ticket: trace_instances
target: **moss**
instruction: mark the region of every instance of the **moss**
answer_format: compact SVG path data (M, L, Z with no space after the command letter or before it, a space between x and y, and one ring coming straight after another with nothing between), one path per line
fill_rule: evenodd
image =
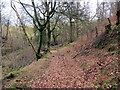
M94 84L95 86L99 85L99 83L95 82Z
M116 54L120 55L120 50L116 52L118 53Z
M11 64L7 66L9 67L7 68L11 68L12 69L13 68L13 64Z
M11 85L12 86L7 87L7 89L12 90L16 90L20 89L20 90L24 88L31 88L26 85L28 84L22 83L21 84L16 82L15 80Z
M49 57L52 53L49 51L48 51L41 57L44 58Z
M13 78L22 72L24 71L22 70L17 70L19 71L14 71L9 73L9 74L5 76L5 79L9 79Z
M98 49L103 49L104 48L103 43L104 45L103 41L98 42L100 43L96 43L98 44L94 47Z
M11 86L10 86L5 89L6 90L17 90L15 87Z
M103 87L99 87L98 90L104 90Z
M108 49L109 52L111 52L115 50L117 48L114 46L110 46Z

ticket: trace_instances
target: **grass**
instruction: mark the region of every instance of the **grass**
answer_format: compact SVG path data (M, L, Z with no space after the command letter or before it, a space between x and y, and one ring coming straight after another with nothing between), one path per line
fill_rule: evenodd
M49 51L47 51L43 56L42 58L46 58L50 56L52 53Z
M20 88L27 88L25 87L29 88L31 87L27 86L28 85L24 82L27 82L34 78L35 78L36 74L38 76L39 75L40 76L44 73L45 69L47 69L49 66L49 64L51 61L47 59L47 61L44 57L43 59L41 59L38 61L31 64L30 66L26 67L19 71L16 71L10 72L9 76L11 73L16 77L14 79L10 78L11 79L5 79L5 82L4 83L9 81L10 83L10 87L7 86L7 88L17 88L15 87Z
M21 83L19 83L15 81L8 87L6 87L10 90L10 89L13 90L18 90L19 87L19 89L26 88L30 88L27 84Z

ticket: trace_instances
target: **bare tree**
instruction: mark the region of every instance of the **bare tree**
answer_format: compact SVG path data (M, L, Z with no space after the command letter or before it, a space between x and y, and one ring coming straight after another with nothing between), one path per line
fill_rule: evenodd
M55 1L51 3L54 3L52 6L49 1L48 3L47 0L44 0L42 3L42 5L37 5L39 4L36 5L34 1L35 0L31 0L31 4L33 5L25 4L23 3L19 0L19 2L22 6L26 13L32 18L33 22L33 23L35 27L38 32L39 35L38 46L37 50L35 51L36 53L36 58L39 59L43 56L42 55L40 52L42 47L43 41L43 33L47 26L48 24L49 26L50 18L52 18L53 17L56 5L56 2ZM32 8L33 11L28 11L27 8L28 6ZM33 14L29 13L32 12L33 12ZM51 7L51 8L49 7L50 5ZM48 9L50 8L50 10Z
M8 40L8 34L9 32L10 20L7 20L6 26L7 28L6 32L5 39Z
M1 0L0 5L0 35L2 38L2 23L3 19L2 21L3 17L3 13L2 12L4 7L5 9L5 2L2 2Z
M117 20L116 25L119 25L120 23L120 1L118 2L117 3L117 14L116 12Z
M35 53L36 55L36 51L28 36L25 29L25 25L20 16L15 5L14 5L12 1L11 2L11 6L15 12L17 17L18 17L19 20L22 27L24 33L31 46Z

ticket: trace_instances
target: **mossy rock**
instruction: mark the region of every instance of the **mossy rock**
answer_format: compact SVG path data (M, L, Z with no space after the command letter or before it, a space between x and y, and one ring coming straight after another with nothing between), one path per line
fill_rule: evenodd
M5 79L9 79L14 78L14 77L24 71L20 70L17 70L19 71L14 71L9 73L9 74L5 76Z

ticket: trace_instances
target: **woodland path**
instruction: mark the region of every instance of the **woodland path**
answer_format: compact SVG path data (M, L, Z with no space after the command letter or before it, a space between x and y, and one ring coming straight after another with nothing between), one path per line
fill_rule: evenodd
M94 44L94 42L99 41L99 39L102 37L99 37L95 39L94 38L90 40L85 36L86 37L83 37L72 44L66 47L61 47L61 50L56 50L52 51L52 55L49 56L49 57L41 59L41 60L34 62L26 67L25 69L29 70L26 72L21 73L19 76L7 83L6 84L5 86L7 87L11 83L16 80L24 79L26 80L25 81L21 81L17 84L26 84L26 85L31 87L32 88L92 88L99 87L99 85L97 86L95 86L96 81L100 82L100 83L112 77L112 78L116 76L112 75L114 73L117 67L113 66L114 67L108 67L105 69L105 67L114 61L117 61L118 59L117 55L112 55L112 53L110 52L108 52L104 49L95 49ZM109 76L106 74L102 74L105 72L103 71L109 72L110 75L111 73L111 77L107 77ZM24 78L29 78L29 80L27 80ZM105 70L101 70L104 68ZM101 77L98 76L101 75ZM42 73L41 71L42 69Z
M87 37L86 39L85 37L84 42L79 42L82 40L77 41L74 45L72 45L69 47L62 48L62 50L53 53L51 58L51 62L49 66L46 70L44 74L41 76L36 76L36 78L30 81L29 85L34 88L65 88L63 87L72 88L94 88L94 82L96 79L95 74L96 76L98 72L97 69L99 68L97 64L98 58L92 55L92 54L88 56L86 55L81 55L82 53L84 54L91 49L87 46L90 46L91 42L92 41L87 41ZM90 51L92 52L96 51L97 52L95 49L94 51ZM86 52L84 51L87 50ZM90 72L93 71L92 73ZM89 73L91 74L88 74Z

